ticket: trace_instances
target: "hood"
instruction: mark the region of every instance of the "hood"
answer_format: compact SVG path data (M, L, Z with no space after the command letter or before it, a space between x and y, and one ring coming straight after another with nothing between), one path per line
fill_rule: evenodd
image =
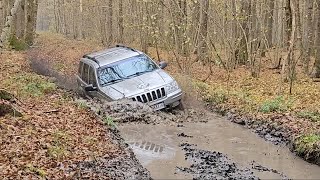
M134 95L142 93L160 87L162 87L167 84L174 80L173 79L173 78L161 69L158 69L158 70L151 72L143 74L139 76L124 80L124 81L120 82L104 87L103 90L108 95L113 99L120 99L126 97L130 97Z

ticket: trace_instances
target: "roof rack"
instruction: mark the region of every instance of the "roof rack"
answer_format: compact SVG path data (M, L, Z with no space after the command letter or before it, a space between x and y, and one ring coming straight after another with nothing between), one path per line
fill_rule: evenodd
M132 51L136 52L138 51L130 47L124 45L118 44L117 43L116 47L120 47L128 49Z
M84 55L83 58L86 58L95 62L99 65L99 62L96 60L97 59L88 55Z

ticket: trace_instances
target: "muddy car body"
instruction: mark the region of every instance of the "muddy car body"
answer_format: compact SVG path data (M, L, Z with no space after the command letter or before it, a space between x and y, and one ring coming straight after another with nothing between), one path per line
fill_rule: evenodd
M109 101L113 101L126 98L148 104L148 105L157 110L175 107L181 104L182 91L176 81L168 74L163 69L168 65L164 62L160 62L158 65L142 52L125 46L118 45L116 47L93 53L85 55L80 60L77 80L80 90L91 97L95 97Z

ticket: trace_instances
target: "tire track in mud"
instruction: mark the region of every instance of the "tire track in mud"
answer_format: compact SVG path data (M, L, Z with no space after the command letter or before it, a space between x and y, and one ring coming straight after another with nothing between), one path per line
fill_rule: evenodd
M185 143L182 146L182 148L185 152L185 156L187 160L191 162L190 167L177 167L178 171L185 173L192 174L194 179L198 180L203 179L260 179L252 174L254 173L248 169L241 169L225 155L219 152L212 151L207 151L194 148L192 145Z
M187 143L184 143L180 145L185 153L186 160L190 161L191 163L190 167L177 167L177 171L185 173L192 174L194 179L254 179L260 179L259 177L255 176L253 170L257 170L261 172L270 172L278 175L283 179L288 180L286 179L290 179L282 173L281 173L276 170L262 166L254 161L251 163L252 167L250 168L241 168L234 162L226 155L220 152L197 149L195 146Z
M141 165L141 164L135 156L132 150L120 135L119 131L116 129L106 127L111 141L115 144L119 146L122 151L117 157L113 157L107 154L105 157L94 157L94 160L88 160L82 161L69 167L62 167L69 176L73 179L152 179L149 171ZM75 77L70 77L66 76L62 73L55 71L50 63L43 59L38 59L36 54L29 54L30 68L36 73L40 75L51 77L53 82L57 84L58 87L66 90L74 99L76 103L79 100L85 102L89 105L93 102L88 99L83 99L82 95L79 93ZM93 104L90 107L92 112L98 117L96 118L102 118Z
M43 60L35 59L31 59L31 67L38 73L42 75L53 77L58 86L76 93L72 93L76 103L83 102L100 118L111 117L115 123L124 124L148 124L152 125L163 124L178 126L183 127L183 123L188 122L200 122L204 123L210 121L210 118L205 111L201 111L190 108L183 111L179 110L174 110L169 112L159 111L155 111L148 106L138 102L134 102L126 100L111 102L105 102L97 100L83 98L77 94L77 87L75 77L66 77L61 73L56 72L52 69L50 64ZM191 163L190 167L177 167L177 173L191 174L194 179L213 179L217 178L246 179L258 179L252 173L253 168L259 171L266 171L278 174L284 179L287 177L277 171L257 164L253 164L251 169L241 169L224 154L220 152L197 149L186 143L182 148L185 154L185 159ZM131 155L120 157L112 161L105 159L101 159L93 161L81 162L74 168L80 168L82 172L98 174L105 174L122 178L135 178L139 177L143 179L150 179L150 174L141 165L133 153L132 149L136 148L151 153L162 153L166 150L166 146L150 141L145 141L129 140L125 146L125 152ZM120 144L124 144L124 140L120 136L118 131L113 133L117 138L116 142L120 142ZM183 137L194 138L181 132L180 134L175 134ZM136 173L141 176L132 176ZM110 174L111 171L116 173ZM130 144L131 148L127 148ZM126 173L123 171L129 171Z

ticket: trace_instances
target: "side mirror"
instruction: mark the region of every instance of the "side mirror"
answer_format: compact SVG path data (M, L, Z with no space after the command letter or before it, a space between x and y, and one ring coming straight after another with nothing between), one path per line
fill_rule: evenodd
M84 90L88 92L92 91L96 91L97 89L95 86L94 88L92 84L90 84L86 86L85 85Z
M166 68L168 64L166 62L162 61L159 63L159 67L162 69L165 69Z

